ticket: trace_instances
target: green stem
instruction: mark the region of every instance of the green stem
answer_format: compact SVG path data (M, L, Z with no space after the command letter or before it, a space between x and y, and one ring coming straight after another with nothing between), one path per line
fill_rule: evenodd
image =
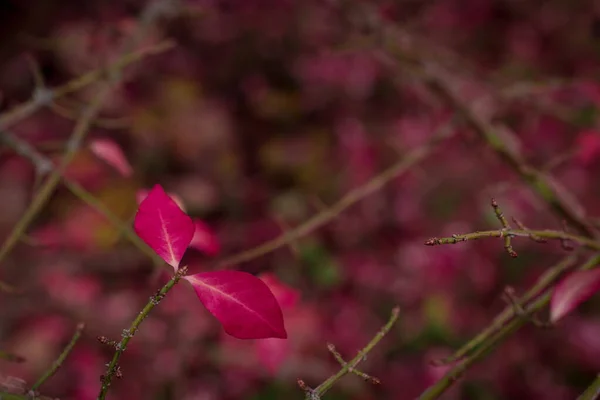
M462 359L458 364L453 367L439 380L425 391L419 398L419 400L431 400L439 398L445 392L458 380L465 370L491 352L494 348L505 340L510 335L515 332L529 321L526 317L516 317L511 320L499 330L480 342L474 349L472 353ZM552 293L552 289L551 285L553 281L548 282L539 282L535 287L545 287L544 293L534 301L527 307L523 306L528 316L540 310L549 304ZM593 268L600 263L600 254L596 254L581 266L578 270L588 270ZM521 299L520 304L524 303ZM514 309L512 313L514 316Z
M60 181L61 174L75 156L83 139L87 133L91 123L94 118L99 112L103 103L110 91L110 86L106 86L94 97L82 116L77 122L69 140L69 144L59 166L49 174L50 175L36 194L29 206L0 248L0 263L14 247L31 223L48 201Z
M395 307L392 311L390 318L386 324L373 338L352 360L344 364L340 370L334 375L329 378L316 388L307 393L307 399L310 399L311 394L313 397L319 398L325 394L337 381L350 372L350 370L360 363L366 356L383 338L386 335L397 320L399 316L399 307Z
M596 400L600 398L600 375L598 375L594 381L592 383L577 400Z
M506 307L486 328L452 355L436 364L446 364L455 362L464 358L474 350L500 330L509 320L515 316L514 307ZM577 260L577 254L572 254L562 260L543 274L538 280L520 299L520 303L527 304L557 280L562 274L573 266Z
M116 346L116 350L111 361L108 366L106 373L101 379L102 385L97 400L104 400L114 377L120 374L118 363L121 356L124 352L129 342L138 330L140 325L148 315L159 303L162 299L187 272L187 267L181 267L175 274L160 290L157 294L151 297L149 301L134 320L128 329L123 331L122 340Z
M53 363L51 366L38 381L33 384L30 390L34 393L38 390L40 386L56 373L56 372L62 365L69 354L70 353L81 336L82 333L85 326L83 323L79 323L74 334L72 338L61 354L59 356Z
M120 69L130 64L137 62L150 55L158 54L170 49L176 45L171 41L163 41L153 46L144 48L127 54L120 58L113 64L106 67L93 70L64 84L50 91L48 96L50 100L55 100L82 89L105 78L108 72L116 68ZM5 129L22 120L30 116L44 106L50 103L39 97L34 97L24 103L17 105L5 113L0 115L0 128Z
M534 237L546 239L569 240L576 242L592 250L600 250L600 242L587 237L568 233L563 231L549 230L511 229L503 229L501 230L479 231L467 234L453 235L452 237L440 238L433 238L428 240L425 244L430 245L455 244L471 240L475 240L494 237L501 238L518 236L519 237Z
M91 207L103 216L120 231L120 233L142 252L151 258L156 266L164 266L164 261L144 242L139 238L131 228L130 225L125 223L115 215L97 198L78 183L69 179L59 170L54 168L50 160L27 143L21 140L8 132L0 132L0 140L14 151L26 158L35 165L36 169L42 171L48 168L58 172L66 188L83 202Z
M333 205L324 209L297 227L286 232L277 237L249 250L244 251L217 262L212 269L225 268L251 260L273 251L309 234L326 224L348 208L379 190L394 179L409 170L416 164L422 161L433 152L437 145L441 142L453 136L452 124L450 122L440 127L436 133L428 143L412 151L396 163L363 185L354 189L349 192Z
M18 394L8 392L0 391L0 400L32 400L31 396Z

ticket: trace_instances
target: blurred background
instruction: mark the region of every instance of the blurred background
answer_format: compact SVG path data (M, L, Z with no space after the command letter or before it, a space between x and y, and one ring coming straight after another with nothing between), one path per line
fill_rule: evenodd
M131 224L139 192L158 184L180 199L189 214L204 221L218 240L219 253L190 249L184 259L193 271L212 270L223 260L292 230L400 161L408 164L388 183L308 234L260 256L228 266L267 278L278 295L295 298L283 306L289 340L241 341L226 337L217 321L201 306L191 288L177 287L145 321L120 361L124 378L112 383L109 399L204 400L303 399L297 377L314 387L340 369L325 345L329 342L348 360L385 324L394 305L402 307L399 321L359 368L382 381L373 386L354 375L343 378L324 400L413 399L442 376L448 367L432 367L429 361L449 355L483 329L505 306L500 294L508 284L521 294L566 253L559 243L538 244L526 239L513 241L519 258L509 258L501 241L493 239L436 247L423 246L426 239L499 227L489 201L494 196L506 214L533 228L562 229L561 220L477 134L452 118L455 112L406 67L381 61L386 27L398 27L397 46L408 46L444 69L461 97L470 101L478 112L507 132L506 143L536 168L551 174L558 190L595 225L600 214L600 132L598 128L600 41L600 9L594 1L441 0L437 1L201 0L174 3L145 28L137 49L170 38L176 46L127 66L66 172L126 224ZM0 349L26 358L22 364L0 360L0 385L29 386L43 373L68 342L78 321L87 323L84 335L58 373L43 386L42 394L62 399L95 400L112 349L97 342L97 335L117 339L168 275L157 277L151 259L120 234L118 229L61 183L12 251L0 261L0 280L21 289L19 294L0 292ZM4 111L31 98L41 75L50 88L116 61L122 46L143 24L138 18L148 1L90 0L83 2L0 1L0 110ZM527 325L464 375L442 399L575 399L600 371L600 297L596 296L550 331ZM11 125L8 131L54 161L66 151L76 118L99 89L92 84ZM30 162L4 145L0 150L0 239L6 240L36 194L43 177ZM128 165L118 168L91 144L101 140L124 152ZM450 137L430 147L427 143L442 130ZM426 147L425 157L411 164L411 160Z

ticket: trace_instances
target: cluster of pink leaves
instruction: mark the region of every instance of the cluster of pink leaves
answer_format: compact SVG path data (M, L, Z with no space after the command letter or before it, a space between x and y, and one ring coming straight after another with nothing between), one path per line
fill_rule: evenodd
M287 338L282 312L278 301L264 281L245 271L219 271L205 272L184 276L182 279L190 283L201 302L220 322L227 333L234 337L242 339ZM134 228L139 237L147 244L168 264L177 272L184 254L190 246L214 257L219 251L219 243L214 234L203 221L189 217L182 209L184 203L176 195L169 196L159 184L148 192L143 190L138 193L139 207L134 220ZM90 147L97 156L125 176L130 176L133 171L122 151L114 142L104 139L91 141Z
M216 271L196 274L184 277L193 287L202 304L219 320L228 334L239 339L276 338L288 338L283 323L283 315L278 301L284 303L286 308L293 308L298 300L298 294L283 286L271 275L259 279L245 272L233 271ZM193 247L212 257L219 253L219 243L209 226L199 219L192 220L183 210L183 201L176 195L167 195L158 184L150 192L143 190L138 193L139 210L136 215L134 226L137 233L152 249L177 271L187 247ZM553 291L550 309L550 321L557 322L594 294L600 290L600 268L588 271L576 271L563 278ZM126 177L134 173L125 156L115 143L106 139L96 139L91 142L90 147L95 155ZM265 342L258 349L259 358L273 372L280 366L288 352L285 345L277 342ZM586 164L600 150L598 133L582 133L579 139L579 159ZM357 140L364 135L358 133L344 138ZM278 288L279 296L274 296L269 288Z
M213 271L184 276L183 279L191 284L203 305L219 320L229 335L242 339L287 338L281 309L274 295L263 281L247 272L235 271ZM156 185L141 203L134 222L135 231L155 252L177 271L184 254L195 236L197 224L165 193L161 186ZM206 227L200 224L201 235L205 234Z

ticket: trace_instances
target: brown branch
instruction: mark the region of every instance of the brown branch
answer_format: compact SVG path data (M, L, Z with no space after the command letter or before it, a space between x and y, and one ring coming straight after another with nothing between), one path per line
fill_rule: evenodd
M345 210L370 195L379 190L393 179L404 173L427 157L441 141L453 136L451 122L443 125L428 143L412 151L395 164L363 185L352 190L330 207L326 207L317 214L297 227L286 232L277 237L254 248L226 258L217 262L214 268L223 268L228 267L257 258L295 241L313 232L329 222Z
M320 400L325 393L331 389L336 382L349 373L354 373L360 376L364 379L374 384L380 384L379 380L355 369L358 364L365 359L367 355L383 338L390 330L396 322L399 316L400 308L395 306L388 321L365 347L359 351L357 355L349 362L344 361L331 344L328 345L328 348L342 367L337 373L333 375L317 387L313 389L308 386L303 380L298 379L298 384L305 393L306 400Z
M91 122L99 112L104 101L110 92L110 86L106 84L93 99L76 124L63 157L57 169L52 171L42 186L37 192L24 214L13 228L7 239L3 242L0 248L0 262L4 259L13 248L28 228L30 224L41 210L46 204L60 181L61 174L75 156L81 144L89 129Z
M153 45L132 52L124 55L113 63L103 68L93 70L64 84L53 89L48 89L38 88L31 99L14 107L0 115L0 129L5 129L30 116L45 106L49 105L54 101L69 94L76 92L90 85L103 80L109 72L117 69L121 69L129 65L140 61L148 56L162 53L174 47L175 43L169 40L165 40Z
M590 249L600 251L600 242L589 238L568 233L563 231L551 230L532 230L510 229L500 229L498 230L480 231L464 234L455 234L450 237L438 238L434 237L427 240L424 245L433 246L448 244L455 244L468 241L489 238L524 237L530 238L535 237L543 239L550 239L562 241L567 240L578 243Z

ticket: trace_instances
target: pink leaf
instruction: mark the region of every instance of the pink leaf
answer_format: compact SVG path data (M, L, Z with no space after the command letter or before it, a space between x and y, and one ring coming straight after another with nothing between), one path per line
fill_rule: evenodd
M160 185L156 185L141 203L134 220L134 228L139 237L146 243L166 262L177 270L180 262L194 234L194 225L190 217L181 210L174 200L169 197Z
M263 281L248 273L237 271L216 271L196 274L184 277L191 283L200 300L210 313L214 315L223 326L226 333L238 339L255 339L276 338L287 339L287 333L285 329L282 311L275 297Z
M292 288L281 282L275 274L270 272L260 275L259 277L269 288L277 300L281 307L285 310L289 309L293 309L298 303L300 299L300 293L296 289Z
M192 240L190 244L190 247L194 248L210 256L213 256L219 253L220 249L220 245L217 238L215 234L212 230L207 224L200 220L194 220L195 228L195 232Z
M90 144L90 149L96 156L114 168L124 176L127 177L131 176L133 172L132 168L122 151L113 141L106 139L95 139Z
M186 211L186 209L183 200L180 196L177 195L172 193L168 193L168 196L178 205L181 210ZM145 189L140 189L136 194L136 199L138 204L139 204L148 196L149 192L149 191Z
M592 130L586 130L578 134L576 141L577 147L576 157L582 164L586 165L590 164L600 156L600 132Z
M289 356L291 350L289 341L285 341L274 339L265 339L256 343L256 352L259 360L266 368L271 375L275 375L279 370Z
M600 290L600 268L587 271L577 271L565 277L562 281L558 283L553 292L550 305L550 321L555 322L571 312L578 306L592 296L596 292Z

